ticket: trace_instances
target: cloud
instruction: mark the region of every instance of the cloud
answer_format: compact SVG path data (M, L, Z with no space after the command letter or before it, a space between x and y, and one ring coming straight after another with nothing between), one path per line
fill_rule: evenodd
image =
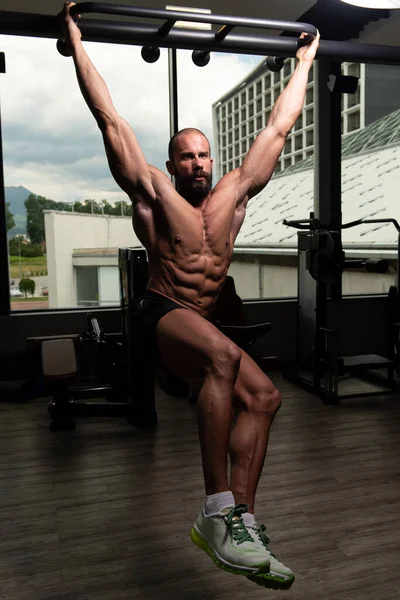
M65 58L57 52L55 40L0 35L1 44L6 56L7 74L1 77L5 185L22 185L36 193L57 200L67 201L106 198L113 201L127 198L111 177L105 154L101 134L80 92L72 59ZM169 136L168 75L168 51L162 48L160 60L150 65L142 60L139 47L85 42L85 47L96 68L106 83L118 113L132 126L148 162L164 170ZM193 126L202 129L212 142L212 103L234 86L259 62L260 58L213 53L209 64L202 68L194 66L190 51L178 51L179 127Z

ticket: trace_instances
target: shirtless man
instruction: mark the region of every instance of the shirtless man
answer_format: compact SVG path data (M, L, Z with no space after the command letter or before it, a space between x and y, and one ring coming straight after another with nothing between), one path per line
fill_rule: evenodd
M244 576L266 587L290 587L294 579L294 573L279 561L270 550L264 526L257 523L254 516L255 494L265 458L270 426L281 403L279 392L252 359L219 331L210 321L214 304L225 279L232 258L234 242L245 217L247 203L266 186L273 173L287 136L302 110L309 71L319 43L319 37L297 51L297 65L289 83L275 104L266 127L257 137L240 167L225 175L212 190L212 162L209 142L199 130L184 129L171 139L167 171L176 178L176 191L167 175L147 163L131 128L116 112L105 83L89 59L81 43L81 32L69 14L73 2L67 2L59 16L65 39L72 55L81 92L101 131L111 172L119 185L132 200L134 230L147 251L151 274L147 293L140 303L140 318L147 328L147 334L153 333L158 357L169 371L190 382L201 381L197 404L197 418L206 496L205 502L191 531L191 539L212 558L219 567ZM232 411L233 401L239 412L232 429ZM231 460L231 473L228 479L228 453Z

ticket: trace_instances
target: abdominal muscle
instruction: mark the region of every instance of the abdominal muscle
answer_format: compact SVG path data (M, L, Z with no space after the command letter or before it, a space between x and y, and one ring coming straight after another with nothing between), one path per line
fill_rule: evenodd
M186 307L195 311L205 318L209 318L218 295L225 280L231 258L232 252L228 251L224 257L214 255L207 249L199 254L187 255L183 262L178 256L160 257L154 261L149 254L151 276L147 289L163 295Z
M213 307L224 282L232 258L234 239L232 232L232 224L235 211L234 193L215 193L205 200L203 206L196 209L173 190L159 190L160 199L151 207L136 207L133 220L136 233L147 250L150 270L150 279L147 286L147 290L159 293L206 318L211 316Z

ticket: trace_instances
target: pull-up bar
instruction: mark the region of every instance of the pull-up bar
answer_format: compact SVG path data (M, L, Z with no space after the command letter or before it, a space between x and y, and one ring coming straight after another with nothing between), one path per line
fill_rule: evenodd
M72 18L87 13L97 13L163 20L162 24L158 29L158 34L161 38L167 38L177 21L198 22L222 26L214 34L215 42L220 43L228 37L234 28L239 26L251 28L272 29L299 34L303 32L310 34L304 39L297 39L297 48L306 44L318 34L314 26L304 23L272 20L240 17L232 17L220 15L188 13L186 11L151 9L133 6L108 4L96 2L83 2L73 6L70 11ZM155 62L160 54L159 46L143 46L142 57L148 62ZM193 50L193 61L199 66L205 66L209 61L210 56L209 52L202 50ZM63 40L58 40L57 45L59 52L65 56L70 55ZM271 66L279 70L283 64L283 58L280 63L274 62Z
M71 14L82 14L86 12L96 12L159 20L156 24L98 19L82 18L79 22L83 40L144 46L156 48L161 47L202 51L206 53L212 52L239 53L267 56L294 57L299 46L299 37L277 36L242 32L244 28L275 29L295 34L303 31L311 35L316 35L316 29L310 24L239 17L235 17L153 9L90 2L76 4L71 10ZM316 57L329 60L400 65L400 47L325 40L321 40ZM0 33L16 35L56 38L60 37L60 26L55 16L7 11L0 11ZM176 20L209 23L220 26L217 31L206 31L175 28L172 23ZM232 30L239 26L242 31L236 32Z
M79 14L91 13L108 14L144 18L151 18L165 21L158 31L161 37L167 35L177 21L197 22L211 24L216 24L222 26L214 36L217 41L224 39L234 27L242 27L283 30L285 31L299 34L303 32L308 33L314 36L317 34L316 28L310 24L295 22L262 19L242 17L232 17L228 16L188 12L176 10L169 10L145 8L133 6L111 4L96 2L82 2L71 7L70 13L73 18Z

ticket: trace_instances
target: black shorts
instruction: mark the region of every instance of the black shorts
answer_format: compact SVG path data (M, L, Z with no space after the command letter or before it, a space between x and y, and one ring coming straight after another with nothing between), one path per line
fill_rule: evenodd
M132 334L135 338L135 346L140 350L146 353L156 369L160 369L162 366L160 357L158 352L156 338L156 330L159 320L166 314L175 309L182 309L189 310L180 304L160 294L150 291L146 291L143 295L136 299L135 304L135 311L132 317L132 321L133 329Z

